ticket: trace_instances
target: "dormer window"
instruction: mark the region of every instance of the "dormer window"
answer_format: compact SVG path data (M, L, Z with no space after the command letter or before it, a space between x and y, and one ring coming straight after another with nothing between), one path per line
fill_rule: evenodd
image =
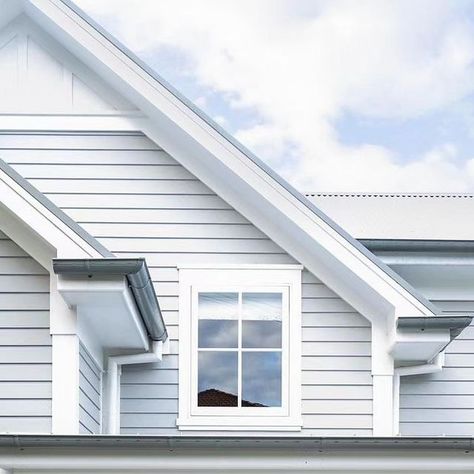
M208 268L180 268L180 413L178 423L180 429L287 429L299 429L301 425L300 418L300 304L301 270L299 266Z

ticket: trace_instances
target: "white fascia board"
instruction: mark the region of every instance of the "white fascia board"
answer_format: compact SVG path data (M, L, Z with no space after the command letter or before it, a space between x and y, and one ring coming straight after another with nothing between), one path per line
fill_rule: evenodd
M99 258L103 256L48 209L44 206L5 172L0 169L0 208L4 211L6 218L2 223L6 234L15 241L24 245L25 251L30 252L32 256L38 259L44 267L45 261L38 252L38 243L35 243L35 239L40 239L43 247L52 249L55 256L63 258ZM27 228L34 237L27 240L19 235ZM47 270L51 270L51 263L48 258Z
M148 135L224 199L250 220L365 316L372 320L394 316L417 316L434 314L429 304L419 299L344 237L291 193L161 84L87 22L59 0L27 0L25 10L53 36L142 110L151 120L144 130Z
M93 343L88 346L94 353L94 357L100 360L100 353L106 354L123 350L147 350L149 342L145 328L126 280L124 276L97 278L81 278L58 275L58 290L69 306L77 308L78 328L78 335L85 340Z

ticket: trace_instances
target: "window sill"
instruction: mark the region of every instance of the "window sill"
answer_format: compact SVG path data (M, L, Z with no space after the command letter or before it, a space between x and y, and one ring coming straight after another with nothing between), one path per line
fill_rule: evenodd
M243 418L230 420L217 417L198 417L190 419L177 418L176 422L178 429L184 431L273 431L301 431L302 427L302 419L293 419L286 417L273 418L267 417L258 418L254 417L248 420Z

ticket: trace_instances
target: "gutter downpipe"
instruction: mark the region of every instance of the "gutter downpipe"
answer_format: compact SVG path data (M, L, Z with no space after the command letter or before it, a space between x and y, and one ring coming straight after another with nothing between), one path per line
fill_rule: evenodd
M400 377L405 376L426 374L440 372L444 366L445 360L445 353L444 350L437 354L432 360L425 364L394 368L394 378L393 387L394 393L393 397L394 403L394 409L393 413L394 417L394 426L397 430L396 436L400 435L399 421L400 415Z
M163 341L151 341L151 346L149 352L127 355L108 356L107 361L107 401L105 417L105 430L106 434L116 435L120 434L120 381L123 365L155 363L162 361L163 349Z

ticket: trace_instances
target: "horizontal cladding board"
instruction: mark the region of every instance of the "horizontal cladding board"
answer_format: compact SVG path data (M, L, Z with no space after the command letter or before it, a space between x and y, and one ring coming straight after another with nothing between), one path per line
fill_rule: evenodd
M370 324L368 320L359 314L354 312L350 313L324 312L320 312L316 313L306 313L302 315L302 327L358 327L370 328Z
M11 165L20 164L37 164L50 165L59 164L74 165L79 164L102 165L174 165L179 164L170 155L161 150L111 150L103 149L96 150L92 149L85 153L83 149L71 150L66 150L62 149L52 150L31 149L25 150L24 149L5 149L1 151L2 159Z
M371 371L371 359L369 356L357 357L322 356L303 356L302 358L302 366L303 370L317 370L340 371L346 371L350 370L355 371Z
M365 414L338 414L340 415L332 414L324 414L320 415L316 414L312 415L303 415L303 424L307 429L315 428L322 429L326 428L337 429L346 429L351 428L368 429L372 429L372 416Z
M342 356L370 356L371 348L371 344L368 342L316 342L318 343L310 342L303 342L302 347L302 353L306 355L318 355L325 356L329 355Z
M322 297L333 298L340 298L325 285L321 283L303 283L302 288L302 297L307 298L318 298Z
M303 313L326 312L347 312L352 313L355 311L351 306L341 299L331 299L327 298L315 299L310 299L306 298L302 300L302 309Z
M49 382L22 381L16 382L4 381L0 380L0 399L27 398L46 399L51 398L51 383Z
M52 380L52 371L51 364L0 364L0 381L5 382L13 382L20 381L18 382L29 381L33 382L36 381L46 382ZM23 394L24 398L27 394Z
M44 165L16 164L13 167L17 172L27 179L37 179L41 178L54 179L99 179L154 180L158 179L175 180L193 180L196 178L184 168L180 166L172 165L149 166L141 165L131 166L95 165L93 166L89 164L72 166L59 164L48 166Z
M123 414L144 413L159 413L178 414L178 399L163 399L159 400L153 399L122 399L121 404L121 409Z
M20 417L27 416L37 416L48 417L51 413L51 400L47 399L0 399L0 417L8 416L12 417L16 416Z
M315 400L319 399L330 400L350 400L354 399L361 400L372 400L372 386L364 385L342 385L338 386L330 385L306 385L302 387L302 398L306 400Z
M16 310L49 310L49 293L30 293L26 292L27 288L22 287L21 289L26 293L0 293L0 309L9 311ZM0 345L1 343L1 333L0 331Z
M172 384L161 385L151 384L122 384L121 389L121 395L122 399L178 399L178 384Z
M372 378L370 372L344 371L331 371L303 370L302 375L302 385L372 385Z
M137 239L101 238L100 242L112 252L135 252L170 253L213 253L217 254L222 253L247 253L266 254L285 253L281 248L268 239L202 239L198 240L192 239Z
M10 134L2 133L0 136L0 150L17 149L31 149L60 150L76 149L83 150L157 150L161 149L156 144L142 135L123 134L119 135L95 134L89 134L85 133L77 134L56 133L44 134Z
M168 194L180 194L201 195L214 194L211 190L200 181L178 180L162 180L158 181L148 180L139 180L113 179L95 180L77 179L61 180L44 178L42 179L29 179L30 183L42 192L48 195L51 193L82 193L86 188L88 193L141 194L153 194L157 193Z
M474 405L474 394L454 395L435 395L427 392L426 394L418 395L405 395L400 398L400 408L423 409L469 409L473 409Z
M429 421L431 423L439 422L448 423L474 423L474 409L441 409L414 409L402 408L400 411L400 420L404 422L408 422L412 423L417 422L425 422Z
M5 257L26 257L29 255L15 243L10 240L1 239L0 242L0 256Z
M5 328L49 328L49 308L48 310L34 311L10 311L0 310L0 329Z
M372 400L302 400L302 413L306 415L315 414L332 414L336 415L345 414L351 415L356 414L372 415Z
M133 414L121 414L121 427L125 429L133 427L140 428L153 428L157 427L176 428L176 413L162 413L158 414L148 413L144 414L140 413L135 413Z
M80 372L88 381L95 389L95 390L100 392L100 375L98 375L93 371L89 365L84 362L82 358L81 357L80 364Z
M431 422L415 423L401 423L401 431L404 436L467 436L471 437L474 432L474 423L441 423L437 422L429 423Z
M331 328L317 328L305 328L302 332L303 341L307 342L311 341L316 342L320 341L323 342L328 342L332 341L337 342L351 341L358 342L371 342L371 328L355 328L351 327L347 328L343 327Z
M178 356L165 354L160 362L143 364L136 364L124 366L122 368L122 373L130 372L134 372L146 370L159 370L178 369Z
M175 238L186 239L186 238L199 239L215 238L252 239L267 238L264 234L249 223L245 224L218 224L200 223L193 224L173 223L169 224L155 223L140 224L132 223L85 223L81 225L86 231L97 237L107 237L137 239L144 238L167 238L171 239ZM195 240L195 245L200 244Z
M88 222L111 223L115 222L130 223L147 223L151 222L174 223L183 223L238 224L245 224L249 222L236 212L231 210L195 210L179 209L175 210L135 209L96 209L77 209L69 208L64 211L79 223Z
M403 382L408 384L415 383L413 384L421 383L440 383L444 381L448 382L455 381L474 381L474 367L452 368L445 366L440 372L412 377L407 377Z
M227 203L217 196L213 195L175 195L157 194L153 195L137 194L124 195L114 194L48 194L49 198L58 206L62 208L94 208L99 209L104 208L135 209L133 208L144 209L223 209L229 210L231 208ZM103 200L105 196L108 200Z
M85 365L91 370L92 370L98 380L100 381L102 371L101 370L97 365L97 364L87 351L81 344L80 353L80 362L81 368L84 364Z
M38 263L31 258L13 257L0 257L0 275L23 275L21 274L30 275L44 275L48 272Z
M100 406L100 391L83 376L83 374L80 374L79 381L79 385L83 391L83 392L87 393L88 396L95 405Z
M447 352L445 360L445 367L465 367L470 368L474 367L474 353L468 354L455 354Z
M51 363L52 355L52 351L51 346L23 346L19 345L11 346L0 345L0 361L5 364L24 364L28 363L33 364L38 364Z
M0 292L4 293L11 292L16 292L21 293L25 291L26 293L34 292L49 293L49 289L50 283L48 275L0 275Z
M52 422L51 417L28 417L0 417L0 432L5 433L21 433L44 434L51 434L51 424Z
M32 329L28 328L13 329L9 328L0 329L0 346L51 346L51 338L49 329L37 328ZM2 301L1 294L0 296L0 302Z
M460 381L438 382L433 382L428 385L425 383L406 383L406 381L402 379L400 390L402 395L415 395L428 393L431 395L457 395L474 394L474 381Z

